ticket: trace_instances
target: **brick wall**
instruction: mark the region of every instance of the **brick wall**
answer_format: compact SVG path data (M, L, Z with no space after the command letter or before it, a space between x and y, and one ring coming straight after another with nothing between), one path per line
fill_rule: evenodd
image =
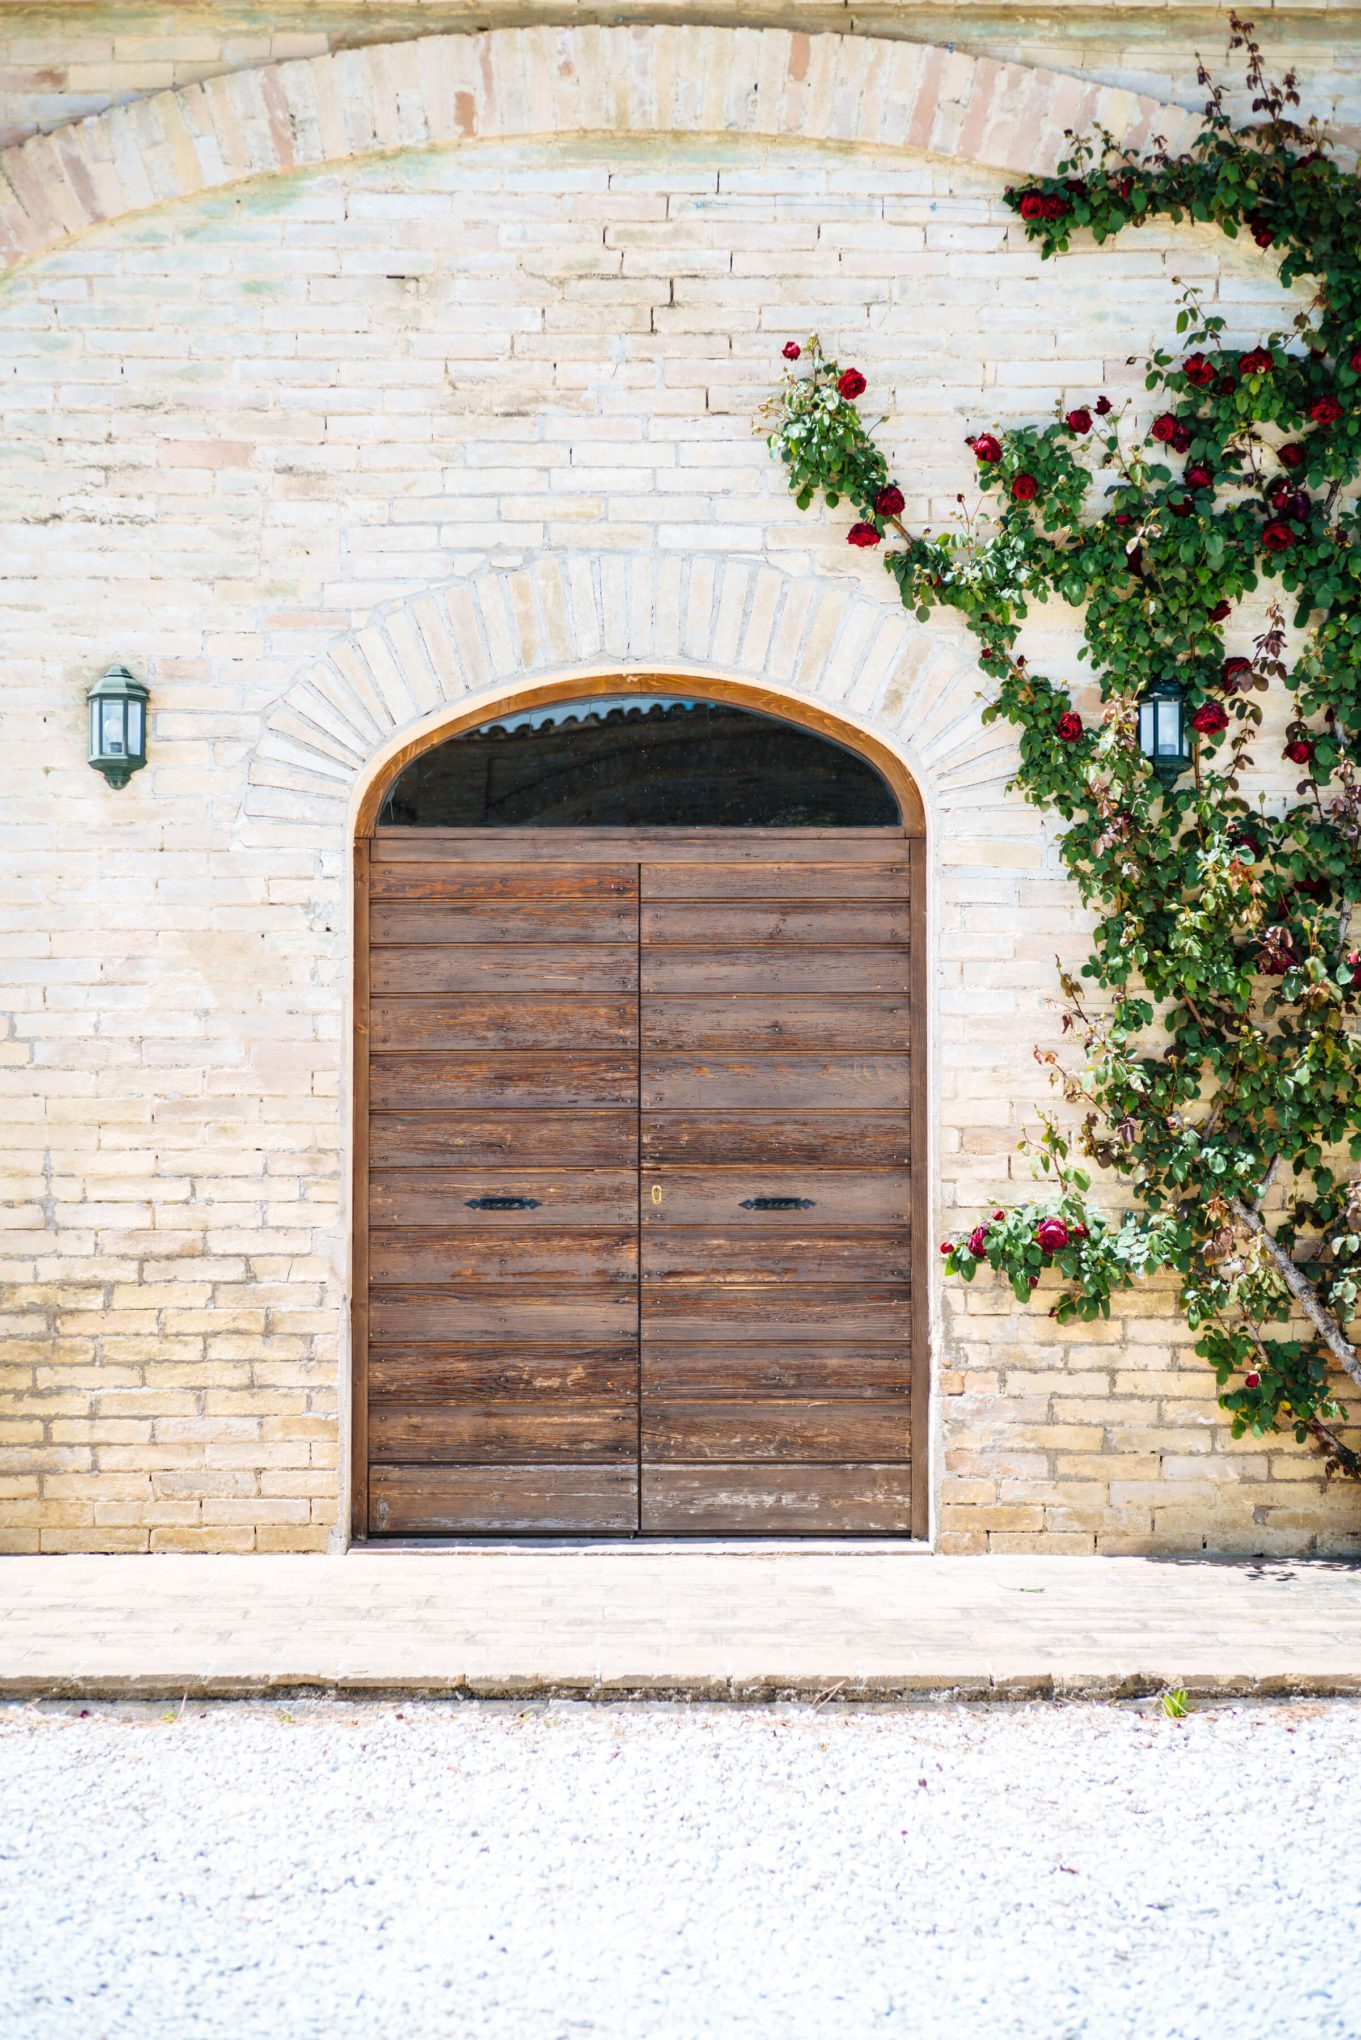
M530 676L607 669L713 672L827 700L900 751L924 790L932 844L933 1168L940 1233L1030 1180L1014 1149L1044 1090L1029 1049L1054 1038L1053 955L1078 939L1074 904L1040 822L1009 795L1006 734L979 726L980 682L966 638L893 609L883 571L847 552L838 520L797 514L750 425L786 337L812 329L866 372L917 521L944 519L971 476L963 432L1137 386L1125 355L1171 332L1179 279L1198 283L1245 341L1270 320L1279 295L1255 253L1194 229L1151 231L1043 270L998 200L1020 138L1008 94L961 146L982 75L951 70L903 115L934 151L900 147L890 106L865 127L887 59L877 45L838 58L860 82L823 95L837 141L771 131L649 133L658 85L646 34L612 132L497 134L493 100L510 58L495 56L472 145L431 144L397 66L347 72L345 107L371 141L389 113L415 147L268 176L260 135L229 123L259 99L186 100L181 132L197 148L177 203L133 203L85 231L82 165L139 190L119 136L170 149L164 111L68 151L44 247L0 284L0 447L4 447L2 917L13 1009L0 1038L7 1237L0 1269L0 1540L7 1549L316 1549L343 1536L350 818L358 792L405 735L473 696L496 700ZM1355 1550L1361 1509L1288 1440L1233 1445L1167 1294L1142 1291L1105 1326L1061 1330L985 1281L938 1295L934 1470L943 1549ZM115 658L152 684L151 766L118 794L84 766L84 689ZM686 43L675 89L722 109L748 67L823 60L720 31ZM1036 620L1026 649L1054 671L1072 672L1073 631L1054 611ZM42 224L36 157L24 157L12 216ZM1036 89L1035 147L1060 135L1058 85Z

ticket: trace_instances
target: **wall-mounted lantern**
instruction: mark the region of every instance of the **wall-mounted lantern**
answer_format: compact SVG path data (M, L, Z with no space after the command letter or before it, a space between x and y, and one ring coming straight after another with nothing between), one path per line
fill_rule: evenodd
M1140 751L1149 761L1164 791L1168 791L1190 763L1190 750L1186 722L1184 693L1176 680L1165 679L1157 682L1141 697L1138 706L1138 735Z
M122 665L111 666L89 692L89 764L105 776L111 788L125 787L132 773L146 765L146 707L150 691Z

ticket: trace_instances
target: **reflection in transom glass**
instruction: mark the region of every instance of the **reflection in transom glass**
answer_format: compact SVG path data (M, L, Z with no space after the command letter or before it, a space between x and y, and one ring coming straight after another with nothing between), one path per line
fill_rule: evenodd
M379 824L420 827L886 827L901 821L896 799L879 773L857 754L796 724L731 705L670 695L632 695L565 702L504 716L428 750L403 769L383 803Z

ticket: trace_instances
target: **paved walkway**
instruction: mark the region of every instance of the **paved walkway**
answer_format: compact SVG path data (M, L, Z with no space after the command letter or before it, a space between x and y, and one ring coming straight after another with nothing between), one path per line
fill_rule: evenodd
M747 1696L951 1692L968 1697L1135 1694L1177 1684L1199 1694L1361 1694L1361 1565L1342 1563L1164 1561L1151 1559L937 1558L887 1549L501 1548L311 1556L62 1556L0 1560L0 1696L232 1695L305 1688L423 1693Z

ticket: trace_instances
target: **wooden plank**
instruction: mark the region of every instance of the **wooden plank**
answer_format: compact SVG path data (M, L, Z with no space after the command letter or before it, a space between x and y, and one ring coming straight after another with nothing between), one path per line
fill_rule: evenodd
M541 1051L504 1051L481 1056L440 1054L370 1057L370 1079L372 1110L520 1108L558 1106L573 1112L581 1108L634 1105L637 1094L637 1058L621 1052Z
M906 1534L910 1527L910 1469L897 1464L831 1467L675 1466L645 1465L642 1472L641 1527L645 1534L735 1536Z
M371 1290L370 1335L375 1344L426 1343L441 1345L478 1341L511 1343L539 1341L592 1344L617 1341L636 1334L638 1306L635 1283L573 1288L562 1286L542 1293L520 1287L499 1291L488 1285L440 1288L418 1292L381 1288Z
M374 1404L370 1420L371 1463L444 1464L470 1462L488 1465L627 1460L632 1470L637 1450L637 1411L633 1399L599 1400L576 1396L559 1402Z
M636 1342L630 1340L610 1345L373 1346L370 1358L370 1393L373 1403L554 1401L576 1397L636 1402L638 1367Z
M910 1435L907 1398L779 1398L698 1400L646 1396L642 1406L641 1443L645 1470L650 1462L743 1462L776 1460L784 1464L908 1461Z
M898 857L870 863L643 863L639 890L644 901L675 899L905 899L908 880L908 854L905 842Z
M373 868L372 895L375 902L418 899L456 901L467 904L520 900L634 899L638 889L637 864L527 866L517 861L491 865L471 864L462 856L437 857L427 851L428 861L380 859Z
M910 1044L911 1006L904 995L845 995L833 997L789 993L774 1003L762 994L729 994L689 997L674 995L644 997L641 1007L641 1039L645 1052L728 1052L790 1046L802 1050L906 1051ZM380 1046L381 1003L375 1009L375 1043ZM564 1039L562 1046L586 1045Z
M859 1158L866 1167L905 1166L910 1161L907 1115L896 1113L805 1112L799 1113L750 1112L746 1113L652 1112L641 1123L643 1156L651 1164L706 1164L766 1168L782 1164L818 1163L845 1164L849 1156Z
M907 946L910 913L906 905L883 901L666 901L642 907L640 937L645 949L679 945L703 948L738 948L750 950L769 945L818 948L886 945Z
M765 1171L724 1169L646 1168L643 1175L640 1207L643 1230L676 1226L741 1227L782 1232L793 1226L802 1232L861 1225L885 1228L906 1225L910 1213L911 1177L908 1170L848 1168L780 1168ZM754 1198L799 1199L805 1208L792 1210L753 1208Z
M831 1344L827 1342L746 1344L722 1341L688 1344L644 1337L641 1347L641 1377L644 1400L662 1396L674 1401L684 1397L755 1399L772 1394L827 1398L889 1395L907 1398L912 1352L906 1343Z
M384 902L372 907L372 942L377 946L412 944L525 943L616 944L637 940L637 913L633 903L608 900L527 900L468 904L442 901Z
M802 829L798 830L666 828L655 829L615 828L434 829L391 826L376 830L372 838L374 866L444 860L459 864L504 863L569 865L623 863L658 865L677 863L835 863L901 865L905 838L901 828Z
M739 1227L726 1231L673 1227L652 1229L643 1234L641 1271L645 1281L789 1282L812 1277L823 1283L911 1281L911 1258L907 1231L842 1230L804 1231L795 1222L778 1231ZM381 1236L375 1232L372 1252L378 1265Z
M798 1285L790 1283L713 1285L646 1281L641 1284L641 1328L645 1337L691 1342L706 1340L769 1342L780 1339L848 1342L861 1339L900 1342L910 1338L910 1288L908 1284Z
M647 948L641 955L640 983L643 994L756 992L771 997L815 991L822 993L907 993L909 985L909 958L903 947L822 948L758 946L748 950ZM445 956L458 952L442 951L430 954Z
M537 1164L553 1168L631 1165L636 1154L638 1129L636 1109L606 1111L519 1110L374 1113L370 1125L371 1158L375 1168L449 1166L522 1168Z
M370 947L369 943L370 845L360 838L355 845L353 904L355 931L352 1052L353 1122L351 1189L353 1221L351 1315L350 1527L353 1538L362 1543L368 1536L368 1358L369 1336L368 1218L367 1184L370 1170L370 1111L368 1085L370 1042Z
M388 996L371 1001L371 1037L374 1050L406 1052L445 1048L570 1049L607 1049L637 1044L637 998L630 993L606 997L507 995L441 997L437 995ZM865 1040L864 1046L899 1046L896 1041ZM680 1041L676 1046L708 1045Z
M632 1227L636 1222L638 1187L633 1169L556 1171L528 1168L509 1175L499 1170L419 1169L377 1170L371 1175L369 1190L371 1224L456 1226L516 1233L551 1230L576 1225L617 1228ZM481 1199L519 1197L534 1200L524 1208L487 1208Z
M637 1527L637 1471L632 1463L614 1465L462 1467L376 1466L371 1475L370 1522L373 1533L390 1536L553 1534L632 1535Z
M770 1055L684 1057L645 1053L642 1064L641 1103L643 1111L682 1109L702 1100L707 1109L722 1111L742 1107L841 1108L907 1111L910 1095L909 1058L880 1055L777 1052ZM381 1064L375 1059L375 1086Z
M913 1177L911 1226L914 1244L912 1323L912 1407L919 1439L928 1438L931 1376L928 1270L930 1266L930 1190L925 1163L925 1138ZM916 839L910 847L915 919L911 956L910 999L915 1009L924 1015L929 992L925 935L925 906L927 875L925 843ZM930 1498L928 1454L924 1449L915 1454L912 1470L911 1515L912 1535L924 1542L930 1535ZM912 1124L924 1131L929 1122L928 1044L927 1029L923 1026L913 1067L910 1112Z
M370 1235L370 1277L372 1284L429 1284L442 1282L595 1280L633 1278L638 1266L637 1230L527 1230L518 1234L508 1228L404 1227L373 1226Z
M415 945L373 949L370 980L373 993L471 993L524 992L537 997L552 993L579 995L636 991L639 963L636 944L520 944Z

